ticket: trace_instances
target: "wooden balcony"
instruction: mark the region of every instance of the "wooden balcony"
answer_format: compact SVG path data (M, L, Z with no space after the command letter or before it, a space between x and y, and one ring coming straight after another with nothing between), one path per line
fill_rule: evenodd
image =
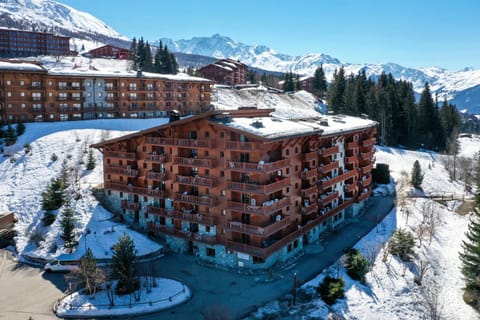
M188 203L193 204L209 206L214 207L217 203L216 198L206 195L200 196L190 195L183 193L176 193L175 195L175 199L176 201Z
M157 154L151 153L153 154L148 154L146 155L144 160L147 162L153 162L162 163L166 162L166 156L163 154Z
M310 198L311 195L318 193L318 188L315 184L314 186L309 187L301 190L302 197L306 198Z
M261 194L266 194L281 190L285 187L290 186L290 178L285 178L279 180L268 183L264 185L259 184L247 183L232 181L227 182L227 188L233 190L249 192Z
M107 189L124 192L134 194L156 197L162 198L165 197L165 191L161 190L157 188L146 188L129 185L125 184L106 181L104 184L105 189Z
M225 149L227 149L239 151L252 151L257 150L260 148L260 144L256 142L250 142L230 141L226 141L225 144Z
M356 190L357 188L357 184L353 183L349 184L345 184L344 187L344 191L347 192L352 192Z
M345 143L345 149L354 149L359 147L359 145L358 141L351 141L353 142L349 142Z
M121 175L131 177L137 177L138 175L138 170L129 168L128 167L112 166L106 166L105 168L105 172L111 174Z
M281 230L286 227L290 224L290 218L287 216L281 220L265 226L257 226L236 221L231 221L228 228L232 231L265 237L267 237Z
M197 175L196 177L190 176L176 175L175 182L182 184L198 186L203 186L212 187L216 186L216 180L215 178L203 177Z
M319 196L318 201L321 207L324 207L330 203L334 200L339 196L337 191L327 194L323 194Z
M104 157L115 158L116 158L135 161L134 160L136 159L136 154L132 152L127 152L113 151L109 151L105 150L104 153Z
M262 206L253 205L242 203L231 201L227 203L229 209L239 212L244 213L262 215L270 215L290 205L291 203L291 199L286 197L277 201L269 201L262 204Z
M339 167L339 163L337 162L331 162L331 163L324 165L325 164L320 164L320 166L318 168L319 173L321 174L325 174L333 170L338 168Z
M307 206L302 206L302 214L305 215L316 214L318 211L318 204L316 203L311 203Z
M164 225L149 223L147 226L147 230L150 232L166 234L197 242L200 242L212 245L217 243L216 236L212 236L201 234L194 232L187 231L176 229L173 227L168 227Z
M342 174L332 178L328 179L323 178L319 181L322 189L323 190L335 184L348 179L357 175L357 171L355 170L349 170L351 171L347 171Z
M371 159L373 155L373 151L372 151L365 153L361 153L360 155L360 159L363 160L369 160Z
M159 145L174 145L174 139L172 138L158 137L154 137L149 136L145 137L145 142L146 144Z
M162 172L148 171L147 175L147 179L149 179L159 181L166 181L167 179L167 174L164 172Z
M312 168L314 169L309 169L305 171L306 170L302 170L301 174L301 178L305 180L310 180L312 178L317 177L318 173L318 169L316 168Z
M358 157L356 156L349 156L351 157L346 157L344 158L344 162L347 164L353 164L358 163Z
M153 206L147 206L147 212L151 214L172 218L184 221L196 223L210 226L214 225L214 217L206 214L200 213L193 213L185 212L177 210L168 210L164 208L161 208Z
M213 139L194 139L180 138L176 138L178 139L174 139L174 141L175 145L183 147L196 148L208 148L210 149L215 148L215 140Z
M133 211L137 211L140 210L141 206L140 203L127 200L122 200L121 203L121 208L124 209Z
M232 161L228 161L227 170L237 171L242 172L264 172L266 173L276 171L290 166L290 159L285 159L272 162L266 162L262 163L261 161L256 163L246 162Z
M323 157L325 157L330 156L339 152L339 147L337 146L333 146L335 147L323 148L322 148L318 150L318 154Z
M360 179L359 183L361 187L366 188L364 187L368 187L371 183L372 181L372 177L371 175L369 176L368 177L364 179Z
M360 171L362 175L366 175L366 174L371 172L373 165L372 163L368 163L370 164L360 167Z
M376 143L376 139L375 137L371 137L371 138L366 139L361 142L361 146L365 147L374 145Z
M216 167L216 159L204 158L198 158L180 157L176 156L178 157L174 157L174 164L178 165L194 167L197 167L212 168Z
M303 153L302 156L302 160L306 162L307 162L318 159L318 155L317 151L310 151L312 152Z
M356 201L356 202L360 202L365 200L371 196L372 192L373 191L369 190L368 191L361 194L357 196Z

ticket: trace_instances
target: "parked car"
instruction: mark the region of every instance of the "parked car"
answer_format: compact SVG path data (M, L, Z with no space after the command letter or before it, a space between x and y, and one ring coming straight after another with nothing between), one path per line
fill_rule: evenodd
M69 272L77 269L79 266L80 261L78 260L55 259L54 259L49 262L44 266L44 270L47 272Z

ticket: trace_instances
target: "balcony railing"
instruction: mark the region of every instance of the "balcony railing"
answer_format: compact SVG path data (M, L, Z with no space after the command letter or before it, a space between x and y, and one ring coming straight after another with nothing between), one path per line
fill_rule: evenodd
M145 137L145 142L146 144L163 145L174 145L174 139L172 138L156 137L152 137L149 136Z
M157 188L146 188L134 186L130 184L125 184L113 182L108 182L107 180L104 184L105 189L109 189L128 193L137 194L148 196L164 198L165 196L165 191L161 190Z
M150 162L155 162L164 163L166 160L166 156L163 154L156 154L152 153L145 156L145 161Z
M121 203L121 208L124 209L129 210L136 211L140 210L141 206L140 203L136 202L134 202L127 200L122 200Z
M249 192L256 193L265 194L274 192L282 189L282 188L290 186L290 178L285 178L263 185L259 184L247 183L232 181L227 182L227 188L233 190Z
M147 226L148 231L171 235L193 241L205 243L213 245L217 243L216 236L212 236L198 233L176 229L173 227L169 227L162 225L150 223Z
M145 143L149 144L162 145L171 145L183 147L200 148L215 148L215 141L212 139L198 139L178 138L174 138L152 137L145 137Z
M337 191L327 194L323 194L319 196L318 201L321 207L324 207L330 203L335 199L338 198L339 195Z
M227 171L228 170L246 172L271 172L285 168L290 166L290 159L285 159L272 162L266 162L260 161L256 163L247 162L233 161L228 161Z
M319 180L321 188L324 189L325 189L331 186L344 180L346 180L357 175L357 174L356 170L349 170L351 171L347 171L342 174L332 178L328 179L324 178L320 180Z
M203 205L214 207L217 203L216 198L207 195L199 196L193 195L189 195L185 193L176 193L175 198L176 201L178 201L192 204Z
M352 156L350 157L346 157L344 158L344 162L348 164L354 164L358 162L358 157L356 156Z
M302 156L302 160L307 162L310 161L317 159L318 159L318 155L317 151L310 151L312 152L303 153Z
M230 141L225 141L225 147L226 149L242 151L251 151L259 149L259 143L255 142L250 142Z
M254 214L261 215L270 215L286 207L291 204L291 199L286 197L277 201L272 200L265 202L260 206L230 201L227 204L229 209L239 212L244 213Z
M358 148L359 144L358 141L351 141L353 142L349 142L345 143L345 149L351 149Z
M175 157L174 160L174 164L185 166L212 168L216 167L216 161L215 159L205 158L197 158L179 157Z
M105 168L105 172L108 173L113 174L122 175L130 177L137 177L138 175L138 170L129 168L113 166L106 166Z
M317 167L312 169L302 170L301 174L301 178L305 180L308 180L312 178L317 177L318 173Z
M375 137L371 137L371 138L366 139L361 142L361 145L364 147L371 146L375 144L376 143L376 139Z
M371 163L369 163L369 164L360 168L361 174L364 175L371 172L373 164Z
M361 160L367 160L371 159L373 155L373 151L372 151L365 153L361 153L360 156Z
M368 191L361 194L357 196L356 201L356 202L360 202L365 200L371 196L372 191L370 190L368 190Z
M313 194L314 194L318 192L318 187L315 185L301 190L302 197L308 198Z
M362 187L366 187L370 185L372 181L372 177L371 175L365 179L360 179L360 181L359 182Z
M324 174L325 174L339 167L339 163L337 162L332 162L328 164L320 164L320 166L318 168L319 173Z
M148 171L147 175L147 179L149 179L159 181L163 181L167 180L167 174L164 172L162 172Z
M306 206L302 206L302 214L304 215L308 215L312 214L317 213L318 209L318 207L317 203L310 203L310 204Z
M264 226L257 226L249 224L245 224L241 222L233 221L230 222L230 230L232 231L250 234L265 237L267 237L281 230L290 224L290 219L288 216L280 220L268 225Z
M335 154L339 152L339 147L337 146L333 146L335 147L322 148L318 150L318 154L323 157L329 156Z
M357 185L354 183L350 184L345 184L344 187L344 191L347 192L351 192L357 189Z
M147 206L147 212L152 214L176 219L210 226L214 225L214 217L212 216L200 213L190 213L185 210L185 212L177 210L168 210L164 208L161 208L153 206Z
M176 177L175 181L182 184L201 186L214 187L216 184L216 179L214 178L202 177L197 175L196 177L190 176L176 175Z
M129 160L135 160L136 158L136 154L132 152L127 152L109 151L104 151L104 157L117 158Z

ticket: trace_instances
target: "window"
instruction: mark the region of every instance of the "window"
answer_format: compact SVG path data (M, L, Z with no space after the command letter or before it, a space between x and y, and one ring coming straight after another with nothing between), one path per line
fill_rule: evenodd
M12 93L11 92L7 92L7 96L10 97L12 96Z
M220 153L220 158L223 158L224 157L224 153L222 150Z
M7 80L7 85L11 85L11 80Z
M22 86L26 83L22 80L20 82L21 87Z
M211 248L206 248L206 255L210 257L215 257L215 249Z
M205 229L206 232L209 233L210 233L210 226L206 226Z
M21 106L22 109L25 109L26 107L25 103L22 103Z

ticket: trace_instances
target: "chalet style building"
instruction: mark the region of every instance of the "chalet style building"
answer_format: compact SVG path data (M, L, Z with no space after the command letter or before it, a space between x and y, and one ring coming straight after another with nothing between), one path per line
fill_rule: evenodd
M286 120L270 116L274 109L239 108L227 111L216 110L181 119L174 117L166 124L92 145L103 153L104 185L106 200L112 208L116 208L124 222L161 239L174 251L192 253L204 262L227 268L263 269L285 263L300 252L306 244L317 241L321 233L339 224L348 216L357 215L371 194L372 168L377 123L367 119L344 116L327 116L320 118Z
M223 59L215 62L199 69L199 73L204 77L213 81L220 84L231 85L246 84L248 76L248 67L244 64L238 61L230 59Z
M171 110L178 110L181 115L196 114L210 110L212 81L203 78L193 77L184 74L170 75L149 73L118 71L101 71L90 69L76 69L48 70L39 63L15 61L0 61L0 122L14 123L19 122L76 120L106 118L140 118L163 117L168 116Z
M105 45L91 50L86 53L86 56L94 58L107 58L124 59L128 59L129 57L129 53L130 53L129 49L119 47L111 45Z
M36 56L41 55L71 55L69 40L70 41L69 37L54 35L53 33L35 32L25 31L13 29L8 29L0 28L0 57Z

